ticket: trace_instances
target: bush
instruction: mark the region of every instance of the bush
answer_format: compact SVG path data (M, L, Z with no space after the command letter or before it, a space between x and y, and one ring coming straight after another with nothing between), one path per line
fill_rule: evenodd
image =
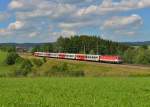
M51 70L54 72L67 72L68 71L68 67L67 63L63 63L61 64L52 66Z
M46 63L47 61L46 57L43 57L43 62Z
M26 76L30 73L32 72L32 68L33 66L30 60L26 59L22 62L22 63L19 69L14 72L14 75L17 76Z
M84 71L80 70L75 70L67 72L68 76L77 77L81 77L85 75Z
M84 76L84 71L80 70L75 70L69 69L69 67L67 63L64 63L60 64L52 66L52 68L46 72L46 75L49 76L62 76L60 77L68 76L75 77Z
M21 57L19 57L16 59L16 63L20 63L19 64L23 62L25 59Z
M33 64L37 66L38 67L42 66L43 64L42 60L40 59L32 59Z
M19 58L19 55L18 54L14 52L10 52L10 54L9 52L6 58L5 63L8 65L12 65L16 63L17 58Z

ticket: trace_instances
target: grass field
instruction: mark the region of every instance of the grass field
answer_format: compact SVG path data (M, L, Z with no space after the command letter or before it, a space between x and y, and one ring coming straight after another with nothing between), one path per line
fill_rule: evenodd
M0 107L150 107L150 78L146 77L137 78L133 77L117 78L119 77L111 78L106 77L104 78L12 78L1 78L0 81Z

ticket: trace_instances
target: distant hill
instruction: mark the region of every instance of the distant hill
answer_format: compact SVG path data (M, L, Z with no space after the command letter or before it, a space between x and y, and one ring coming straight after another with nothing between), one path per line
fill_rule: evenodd
M19 47L31 48L35 46L40 46L44 44L50 44L48 43L0 43L0 46L3 45L7 46L8 45ZM146 41L142 42L120 42L127 45L137 46L144 45L150 45L150 41Z
M143 42L121 42L124 44L135 46L148 45L150 45L150 41L145 41Z

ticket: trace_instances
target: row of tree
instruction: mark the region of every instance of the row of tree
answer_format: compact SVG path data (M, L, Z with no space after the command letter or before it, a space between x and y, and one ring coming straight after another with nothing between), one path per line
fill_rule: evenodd
M141 46L137 48L131 48L127 49L123 55L122 56L124 60L124 62L132 64L150 64L150 48L149 50L148 46Z
M0 49L1 51L10 52L16 52L16 47L15 46L7 45L0 45Z
M81 36L77 36L69 37L71 38L65 37L66 38L62 37L58 38L56 42L55 43L45 44L41 46L37 46L33 48L32 52L39 51L55 52L76 53L94 54L106 54L111 55L116 54L120 54L125 53L123 52L129 48L129 46L121 44L122 43L114 42L109 40L105 40L99 37L95 36L89 36L83 35Z

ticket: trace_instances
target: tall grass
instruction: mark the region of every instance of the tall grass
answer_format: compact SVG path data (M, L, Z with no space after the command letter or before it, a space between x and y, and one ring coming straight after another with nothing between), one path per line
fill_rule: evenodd
M18 78L16 79L6 78L4 79L0 79L0 107L149 107L150 105L150 101L149 103L150 97L149 98L150 93L150 78L60 78L62 79L56 78L38 78L34 79L26 78Z

